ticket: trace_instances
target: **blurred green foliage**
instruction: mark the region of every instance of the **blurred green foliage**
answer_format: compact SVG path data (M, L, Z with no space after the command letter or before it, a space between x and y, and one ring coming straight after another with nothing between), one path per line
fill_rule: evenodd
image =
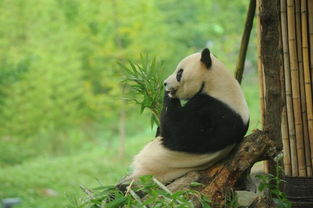
M108 183L114 183L126 170L126 163L122 163L114 170L112 164L102 170L101 163L102 159L107 163L112 162L117 151L117 144L121 109L126 112L126 153L125 158L128 162L131 156L141 147L129 147L130 138L140 139L141 144L152 139L155 134L149 130L150 119L148 114L139 115L141 109L131 103L125 101L121 73L123 69L117 63L124 63L128 60L139 64L140 55L145 53L162 61L166 75L171 73L183 57L209 46L212 52L231 69L235 68L248 2L244 0L229 1L197 0L190 1L168 0L134 0L130 1L114 0L26 0L0 0L0 185L0 198L21 196L24 200L22 207L36 207L36 203L43 207L60 207L64 205L64 199L59 196L71 189L76 195L79 190L73 185L86 182L87 186L96 174L108 179ZM250 128L257 128L259 121L258 97L255 75L254 35L252 35L247 61L250 65L246 70L243 85L251 113ZM61 193L50 202L44 200L37 190L41 187L51 187ZM104 151L103 156L100 152L99 147ZM95 147L98 152L94 155Z
M134 116L133 105L125 105L121 84L121 67L116 63L128 60L135 61L139 59L139 55L144 52L163 61L167 75L171 73L180 59L185 56L209 45L212 51L232 69L236 60L247 4L246 0L230 1L224 0L218 1L138 0L130 1L110 0L106 1L98 0L89 1L73 0L27 0L0 0L0 141L23 141L40 137L40 135L51 135L52 140L72 128L87 130L101 125L105 128L97 128L113 134L117 134L119 110L123 107L128 113L128 117Z
M65 128L69 125L76 125L89 121L108 119L114 117L120 106L121 91L118 74L119 66L115 63L120 60L131 59L137 59L141 51L146 51L164 60L169 71L173 70L178 60L188 54L204 47L207 41L211 41L213 51L220 56L231 57L232 60L224 59L229 66L235 63L240 37L241 25L229 24L228 19L234 19L239 22L243 22L246 1L231 2L224 0L214 3L210 1L197 0L193 2L172 0L156 1L157 0L112 1L46 0L41 1L3 0L0 3L0 42L2 55L0 65L1 115L0 125L2 126L0 134L22 137L32 135L45 128ZM120 39L120 44L116 44L116 38ZM215 15L220 12L224 15Z
M122 96L119 73L120 67L115 63L126 59L137 60L140 52L145 51L165 61L167 71L172 71L179 60L188 54L205 47L208 41L213 51L220 56L228 57L224 61L233 68L238 50L242 25L228 23L230 18L243 23L246 6L246 0L231 2L224 0L218 2L198 0L192 1L165 0L161 1L149 0L120 1L116 0L106 1L96 0L90 1L68 0L45 0L41 1L31 0L27 1L19 0L1 0L0 5L0 50L2 55L0 62L0 94L1 98L0 107L0 136L6 136L24 138L35 135L42 130L50 129L59 131L74 126L116 118L120 108L125 107L120 100Z
M71 207L85 195L79 187L82 184L88 187L93 187L106 185L116 183L121 178L127 174L127 167L131 160L131 156L137 152L144 144L150 140L148 131L144 131L140 136L133 137L127 141L127 146L126 157L123 159L116 156L117 149L119 144L115 141L110 144L94 147L91 151L83 152L74 155L55 157L39 157L25 163L15 165L4 169L0 169L0 199L8 197L19 197L22 202L15 208L30 208L34 207L47 208L60 208Z

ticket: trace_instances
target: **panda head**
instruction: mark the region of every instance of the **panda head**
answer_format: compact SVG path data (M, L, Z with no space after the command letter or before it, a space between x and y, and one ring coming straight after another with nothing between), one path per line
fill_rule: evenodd
M222 62L210 53L209 49L205 48L203 51L191 55L183 59L178 65L175 71L164 81L165 89L168 93L169 97L188 100L198 93L206 94L211 96L227 105L242 117L246 123L249 119L249 113L246 101L244 95L238 82Z
M209 49L205 48L202 52L196 53L189 56L183 59L178 65L174 73L169 76L164 82L165 90L169 92L169 96L173 98L185 99L189 99L197 93L202 90L209 76L212 69L212 62L214 58L210 53Z

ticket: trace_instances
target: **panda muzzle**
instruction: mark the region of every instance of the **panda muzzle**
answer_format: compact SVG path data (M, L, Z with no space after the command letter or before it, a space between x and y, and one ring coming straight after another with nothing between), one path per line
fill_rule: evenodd
M174 96L177 90L178 89L172 88L171 88L167 91L170 96L170 97Z

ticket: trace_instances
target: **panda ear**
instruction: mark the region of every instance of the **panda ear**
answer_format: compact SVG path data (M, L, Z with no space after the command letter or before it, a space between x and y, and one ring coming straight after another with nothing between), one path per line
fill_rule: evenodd
M200 59L203 64L205 64L205 65L209 70L210 66L211 68L212 62L209 49L207 48L205 48L201 53L201 59Z

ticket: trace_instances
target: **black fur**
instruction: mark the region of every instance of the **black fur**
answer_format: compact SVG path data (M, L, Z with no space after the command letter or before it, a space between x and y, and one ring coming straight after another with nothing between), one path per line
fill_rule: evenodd
M208 95L202 93L198 93L193 97L183 106L181 106L179 99L171 98L165 92L163 109L161 115L161 124L160 133L163 138L162 142L165 147L172 150L193 153L211 153L222 149L231 144L240 143L248 128L248 124L244 123L240 115L233 111L232 109L222 102Z
M155 137L161 136L160 127L158 126L157 128Z
M205 65L208 69L212 66L212 62L209 49L207 48L205 48L201 53L201 59L200 59L202 63L206 64Z

